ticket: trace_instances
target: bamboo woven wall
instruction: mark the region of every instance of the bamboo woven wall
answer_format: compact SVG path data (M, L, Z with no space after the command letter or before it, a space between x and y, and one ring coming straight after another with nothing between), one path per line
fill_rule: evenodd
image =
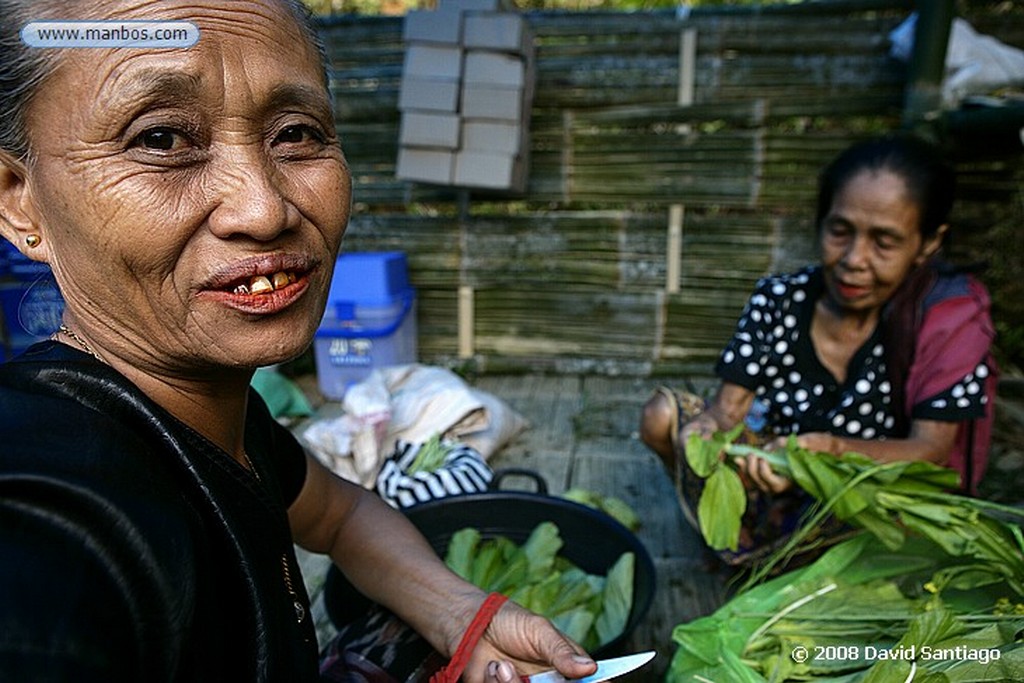
M827 159L859 135L899 125L904 69L888 57L888 32L907 16L909 2L809 3L755 11L707 11L679 19L672 13L528 14L536 45L536 90L532 111L530 181L524 197L469 195L395 179L399 116L397 101L403 54L400 18L338 18L324 24L339 130L356 182L356 208L344 246L349 251L405 250L419 297L418 323L421 360L487 371L529 369L649 374L707 370L727 337L755 279L766 272L796 267L814 258L809 220L816 173ZM1020 155L965 165L964 203L974 240L960 247L974 255L990 249L993 239L1020 240L1004 226L1020 222ZM697 30L691 106L680 107L680 34L687 29ZM970 19L978 30L1024 46L1024 21L981 15ZM1010 213L987 211L993 200ZM458 305L471 297L473 314Z

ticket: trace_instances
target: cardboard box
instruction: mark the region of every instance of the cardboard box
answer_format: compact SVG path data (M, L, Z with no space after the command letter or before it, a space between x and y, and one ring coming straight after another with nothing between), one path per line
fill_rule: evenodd
M464 118L475 118L492 119L513 122L523 122L525 118L525 109L527 105L524 101L524 92L523 88L494 86L477 83L464 83L462 89L461 94L460 110Z
M519 124L503 122L463 119L462 126L462 141L461 150L492 152L514 155L518 154L521 150L524 137L522 128Z
M426 42L456 45L461 44L462 34L462 15L458 10L449 8L434 10L412 10L408 11L403 23L403 41L408 42Z
M526 80L526 67L524 59L519 56L496 52L480 50L468 50L465 55L463 78L463 82L469 84L479 84L517 88L524 88Z
M460 82L455 79L431 79L412 76L414 77L403 77L400 87L398 107L400 111L415 110L452 113L457 113L459 109L460 93Z
M509 52L519 54L525 54L532 50L532 41L525 18L519 14L507 12L467 12L464 17L462 45L468 49L482 49Z
M443 46L417 43L407 46L403 68L403 76L448 79L458 79L462 76L463 62L463 53L461 48L456 46Z
M455 150L460 147L460 117L456 114L417 112L408 111L403 113L400 128L400 144L404 146L445 148Z
M454 164L454 153L450 150L431 149L403 147L399 150L396 172L396 176L401 179L447 185L452 184Z
M462 150L455 155L455 167L454 184L458 186L521 191L525 181L525 175L520 158L514 155L498 153Z

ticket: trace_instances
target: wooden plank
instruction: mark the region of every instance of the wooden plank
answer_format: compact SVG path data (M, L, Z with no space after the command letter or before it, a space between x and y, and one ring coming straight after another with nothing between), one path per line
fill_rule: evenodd
M507 448L521 461L538 466L558 453L570 456L574 447L573 420L581 405L581 381L578 377L526 375L519 379L511 386L506 384L504 388L489 389L488 378L480 378L478 386L499 396L528 420L531 426ZM566 480L564 476L549 482L554 487L565 487Z
M579 488L622 499L635 511L642 522L637 535L653 558L700 558L703 546L683 518L673 486L661 462L636 439L601 439L584 442L578 452L572 476L572 487Z
M585 402L579 418L579 433L581 439L591 439L601 437L634 438L637 434L641 407L651 393L650 380L636 377L610 377L597 375L585 377L583 390Z
M654 320L653 293L621 293L562 288L554 291L523 287L499 289L477 289L477 348L482 352L527 355L540 352L569 356L576 355L588 356L600 348L609 355L636 357L648 353L653 343Z

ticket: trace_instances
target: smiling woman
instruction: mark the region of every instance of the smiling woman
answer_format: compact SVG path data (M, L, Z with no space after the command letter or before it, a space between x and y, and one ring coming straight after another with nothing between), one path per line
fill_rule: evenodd
M0 231L28 257L49 264L65 301L64 319L54 337L0 368L0 662L0 680L151 681L305 681L318 679L316 643L292 544L330 555L358 588L383 607L372 618L413 628L443 657L470 652L466 679L510 682L520 672L556 667L572 679L593 671L593 661L548 622L513 605L502 606L448 571L410 523L368 493L332 476L277 424L249 385L255 367L289 360L307 348L319 323L349 212L352 182L335 132L321 51L300 4L289 1L198 3L179 0L86 0L70 3L0 0ZM17 39L23 25L41 21L186 22L199 30L199 40L187 47L33 48ZM478 643L460 644L469 623L490 620Z

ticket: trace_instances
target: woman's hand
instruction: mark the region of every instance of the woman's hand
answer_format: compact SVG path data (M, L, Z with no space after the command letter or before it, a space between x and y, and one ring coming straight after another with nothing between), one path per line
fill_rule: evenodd
M699 435L702 439L708 439L717 431L719 431L719 424L709 413L705 412L698 415L686 423L680 428L679 439L680 446L685 453L691 435L695 434Z
M750 456L736 459L741 474L761 490L773 494L780 494L791 489L794 485L792 480L775 473L765 459L754 456ZM815 432L797 436L796 441L799 446L810 451L838 455L844 451L845 444L839 437L823 432ZM771 441L765 448L770 451L785 450L790 436L780 436Z
M580 646L560 633L548 620L526 610L508 600L498 611L473 654L463 677L467 683L518 683L519 676L555 668L567 679L577 679L593 673L597 665Z
M793 488L794 482L790 479L774 472L766 459L754 455L742 457L736 457L735 462L743 479L752 483L761 490L776 495L781 494Z
M713 436L715 432L728 430L742 421L747 414L754 399L754 393L746 388L724 381L719 388L714 400L707 409L681 426L678 443L685 453L690 434L698 434L703 440Z
M842 439L834 435L823 432L813 432L800 435L796 437L797 445L809 451L827 453L836 456L840 455L847 450ZM772 442L770 450L780 450L785 448L789 437L779 437Z

